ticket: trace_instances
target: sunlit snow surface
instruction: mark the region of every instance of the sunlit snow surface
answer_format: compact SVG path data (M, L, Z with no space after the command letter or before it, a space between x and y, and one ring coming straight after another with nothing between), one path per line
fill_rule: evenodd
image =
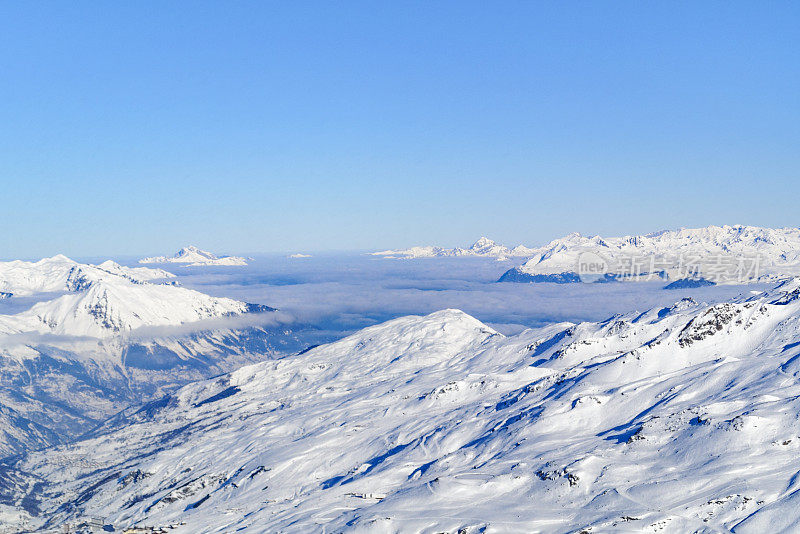
M666 230L645 235L616 237L585 236L575 233L556 239L545 245L533 248L522 246L511 248L496 243L483 236L470 247L450 249L434 246L419 246L403 250L388 250L371 254L389 259L415 259L437 257L456 257L473 256L492 257L502 261L515 257L528 257L524 263L507 271L502 279L509 282L574 281L580 274L579 263L599 262L605 267L602 272L632 281L639 281L660 277L674 281L695 276L709 276L722 283L737 283L749 281L776 281L788 275L800 275L800 228L765 228L739 225L729 226L725 225L690 229Z
M421 283L430 289L394 287L401 276L384 271L369 283L357 269L335 279L323 270L282 285L223 281L224 274L195 273L193 281L226 296L295 287L283 297L298 299L333 288L381 287L372 307L362 303L351 309L357 321L371 320L371 313L394 314L402 308L385 306L392 292L410 293L420 308L458 297L478 308L493 292L509 301L510 317L494 302L482 309L504 325L517 316L541 323L583 308L574 299L586 298L598 304L584 313L602 313L625 303L636 309L665 297L676 303L587 324L553 323L507 337L461 310L395 319L290 358L256 364L217 378L192 384L142 409L130 409L78 443L28 455L5 468L0 480L7 489L7 504L26 503L29 527L57 526L84 516L97 516L119 528L139 524L176 527L175 532L312 532L481 532L663 531L668 532L793 532L798 521L796 457L800 446L800 298L796 281L759 296L749 292L722 304L702 304L716 293L691 290L695 300L680 300L681 293L641 290L629 295L626 288L576 286L577 293L527 293L533 304L555 300L541 317L503 289L460 278L455 267ZM332 297L315 311L322 318L348 306Z
M5 295L0 311L0 458L63 442L80 435L132 403L141 403L187 382L227 372L247 363L296 352L301 349L280 323L277 313L266 313L270 308L208 295L179 286L175 276L163 270L140 267L126 267L111 261L84 264L60 255L33 262L18 261L0 262L0 287Z
M247 265L247 259L242 257L232 256L224 256L220 257L210 252L202 250L194 246L187 246L178 251L174 256L168 257L164 256L143 258L137 263L146 264L171 263L186 264L193 266L206 266L210 265L223 266L240 266Z

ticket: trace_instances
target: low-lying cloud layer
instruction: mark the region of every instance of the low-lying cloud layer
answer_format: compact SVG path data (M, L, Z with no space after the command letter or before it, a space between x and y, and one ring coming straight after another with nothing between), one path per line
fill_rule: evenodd
M691 296L699 301L718 302L762 286L722 286L666 291L663 283L555 284L496 283L499 276L508 269L510 263L481 258L449 258L396 260L350 255L331 255L297 260L280 257L259 258L248 267L171 267L183 285L215 296L222 296L279 308L278 312L211 319L178 326L145 327L118 335L117 340L135 342L188 335L200 331L257 327L302 330L311 344L339 338L355 330L400 316L426 314L445 308L461 309L506 334L516 333L525 328L565 321L573 322L602 320L614 314L670 305L684 296ZM30 333L5 336L0 341L0 348L24 344L85 343L91 340ZM50 295L38 295L33 297L5 299L0 306L0 313L17 313Z
M457 258L398 260L342 255L337 256L320 256L299 261L285 258L261 258L245 269L174 269L184 285L217 296L223 296L277 307L302 323L308 323L340 335L368 325L409 314L426 314L443 308L458 308L507 333L554 322L600 320L617 313L669 305L687 295L699 301L717 302L761 286L721 286L671 291L662 290L664 283L578 284L530 284L496 283L497 278L509 267L509 263L475 258Z

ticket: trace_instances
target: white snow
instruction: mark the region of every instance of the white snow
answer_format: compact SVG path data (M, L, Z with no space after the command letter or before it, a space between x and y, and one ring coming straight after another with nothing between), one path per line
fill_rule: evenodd
M711 306L685 299L674 306L613 317L604 322L554 325L506 338L461 311L446 310L422 317L405 317L365 329L349 337L291 358L251 365L224 376L189 385L158 404L119 415L92 436L71 445L33 453L13 464L19 477L42 484L28 497L36 500L49 527L73 521L78 514L102 517L119 528L137 524L175 527L174 533L238 531L461 532L791 532L797 530L797 456L800 449L800 287L796 279L765 293Z
M0 334L16 334L30 332L77 336L106 337L145 326L179 325L204 319L242 313L247 310L247 304L232 299L211 297L199 292L167 284L155 284L148 281L175 276L160 269L123 267L109 260L97 266L77 263L62 255L32 263L19 261L0 263L0 286L15 295L47 292L66 291L70 293L48 301L38 303L29 309L14 315L0 315Z
M0 292L10 293L14 296L23 296L37 293L73 291L77 286L113 276L137 283L170 278L175 278L173 274L161 269L124 267L110 260L97 265L81 264L70 259L63 255L57 255L50 258L45 258L35 262L18 261L0 262Z
M225 256L219 257L212 253L200 249L194 246L187 246L178 251L174 256L170 257L163 256L142 258L139 262L144 264L165 263L175 263L186 264L189 266L204 266L208 265L223 266L247 266L247 258L234 256Z
M371 253L376 256L407 259L439 257L489 257L504 261L517 257L526 257L529 261L509 271L503 281L555 281L551 275L572 275L572 282L577 278L579 259L586 253L598 255L612 267L611 272L624 271L620 278L629 281L651 280L657 275L668 281L694 277L711 272L711 277L725 271L728 283L776 281L784 277L800 275L800 228L773 229L738 225L691 229L667 230L644 235L604 238L573 233L540 247L530 248L522 245L512 248L500 245L483 236L468 248L447 249L435 246L420 246L398 250L388 250ZM695 262L702 263L698 273L694 272ZM741 273L727 274L739 266Z
M74 262L61 255L36 262L15 261L0 264L0 283L16 300L18 295L35 294L34 299L48 298L16 313L0 315L0 449L0 456L36 449L73 438L132 403L139 403L165 388L172 389L187 382L229 371L243 364L283 354L281 347L291 345L293 337L276 318L248 313L272 309L227 298L214 297L175 285L173 275L159 269L129 268L108 261L96 266ZM279 340L269 328L274 327L282 333Z
M528 261L506 274L525 274L529 277L578 273L579 259L585 254L601 258L614 267L610 271L624 270L622 279L633 281L651 279L659 272L663 272L664 279L673 280L684 278L697 264L701 275L708 272L712 277L724 270L731 272L725 279L736 282L774 281L784 277L800 274L800 228L773 229L736 225L659 232L641 236L629 236L612 238L588 237L575 233L553 241L535 250ZM641 263L633 267L632 261Z
M226 315L244 313L248 307L245 303L231 299L211 297L199 292L179 287L163 285L139 285L118 281L103 280L92 284L86 291L65 295L53 300L36 304L31 309L12 316L0 316L0 331L51 333L60 335L106 337L148 326L178 325Z
M457 248L449 249L433 246L416 246L408 249L396 250L388 250L370 253L372 255L390 258L401 258L410 259L415 258L480 256L504 259L511 257L522 257L534 255L537 250L527 248L522 245L512 248L498 244L486 237L481 237L468 248Z

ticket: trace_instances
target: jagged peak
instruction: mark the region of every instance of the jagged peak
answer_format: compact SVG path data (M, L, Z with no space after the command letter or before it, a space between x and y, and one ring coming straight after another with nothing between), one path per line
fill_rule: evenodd
M495 241L485 236L482 236L474 242L470 248L474 249L477 248L482 248L488 246L496 245Z

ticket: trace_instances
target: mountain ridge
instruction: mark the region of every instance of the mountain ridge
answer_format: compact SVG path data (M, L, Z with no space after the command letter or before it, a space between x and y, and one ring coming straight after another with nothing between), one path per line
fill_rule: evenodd
M418 246L407 249L388 250L370 253L370 255L388 258L400 258L407 259L441 257L462 257L473 256L494 257L500 259L506 259L510 257L517 257L528 256L535 253L535 249L530 249L521 245L511 248L501 245L486 237L482 236L469 247L448 249L436 246Z
M800 228L775 229L738 225L733 226L712 226L694 229L667 230L639 236L625 236L616 238L588 237L575 233L553 241L542 247L525 263L509 270L500 278L500 282L547 282L566 283L582 281L587 273L581 271L583 257L604 266L602 281L678 280L717 281L725 283L775 282L782 278L800 274Z
M711 305L684 298L672 306L618 315L601 322L556 324L506 337L457 309L396 319L286 359L255 364L216 378L190 384L158 401L124 414L81 442L29 454L0 470L0 480L39 480L39 488L23 484L12 499L29 503L28 525L48 527L91 514L117 526L144 524L175 527L177 532L255 528L296 533L326 527L335 531L378 532L515 530L559 532L590 531L708 531L763 532L764 525L797 520L792 491L800 432L800 355L800 281L794 278L770 290Z
M17 313L0 315L0 407L6 410L0 414L0 457L22 452L28 448L60 443L83 432L131 403L137 403L188 382L229 371L243 364L281 356L303 348L285 324L289 319L268 306L212 296L176 285L173 274L145 267L127 268L108 260L98 265L80 264L60 255L35 262L0 262L0 285L14 292L7 298L16 299L18 294L46 298Z
M25 296L40 293L50 293L62 291L74 291L78 285L87 284L112 275L124 278L134 283L162 281L167 283L176 276L164 270L143 267L135 268L121 266L115 262L108 260L98 265L84 264L75 261L63 255L59 254L49 258L44 258L35 262L19 260L0 262L0 290L15 296Z
M227 266L247 266L247 258L235 256L217 256L212 253L191 245L181 248L173 257L160 256L154 257L148 257L140 259L138 263L145 264L172 263L188 264L186 266L204 266L208 265Z

